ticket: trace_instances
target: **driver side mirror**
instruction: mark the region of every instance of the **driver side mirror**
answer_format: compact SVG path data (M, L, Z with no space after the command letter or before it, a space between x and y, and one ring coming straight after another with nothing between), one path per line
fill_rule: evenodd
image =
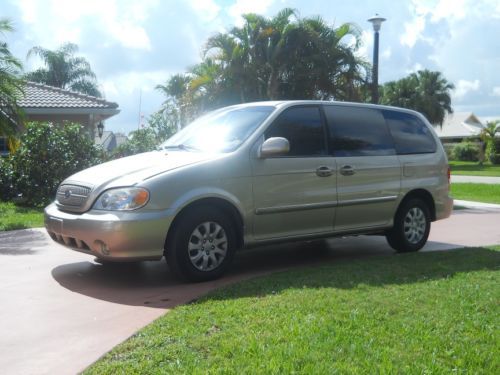
M259 153L259 158L263 158L262 159L275 156L279 156L286 155L290 150L290 146L289 142L286 138L280 137L272 137L264 141L260 148Z

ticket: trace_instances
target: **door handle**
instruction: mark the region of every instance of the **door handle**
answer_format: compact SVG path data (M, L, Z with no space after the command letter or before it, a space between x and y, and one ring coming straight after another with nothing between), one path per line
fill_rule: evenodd
M350 176L355 174L355 171L353 167L349 165L345 165L340 168L340 173L345 176Z
M321 166L316 169L316 174L320 177L327 177L332 175L333 174L333 170L330 168L326 166Z

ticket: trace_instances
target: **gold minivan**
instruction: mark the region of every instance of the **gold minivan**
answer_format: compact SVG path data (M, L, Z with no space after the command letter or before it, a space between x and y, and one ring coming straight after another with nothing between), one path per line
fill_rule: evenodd
M431 222L449 217L453 206L449 193L449 169L446 155L440 142L428 121L420 113L400 108L363 104L315 101L277 101L243 104L219 109L198 119L167 140L158 150L124 158L92 167L67 178L58 188L55 201L45 209L45 227L54 240L72 249L94 255L104 261L159 260L164 256L171 271L180 277L194 282L217 278L227 270L237 249L270 243L354 234L384 234L390 246L400 252L418 251L427 242Z

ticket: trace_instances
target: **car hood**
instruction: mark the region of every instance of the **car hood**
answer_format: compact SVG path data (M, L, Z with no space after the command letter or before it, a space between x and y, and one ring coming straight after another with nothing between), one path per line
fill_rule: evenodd
M144 153L122 158L95 166L84 170L73 175L66 180L65 183L80 183L87 186L92 185L96 191L105 186L106 188L124 186L132 186L150 177L192 164L208 160L217 158L217 155L196 152L180 151L171 151L156 151Z

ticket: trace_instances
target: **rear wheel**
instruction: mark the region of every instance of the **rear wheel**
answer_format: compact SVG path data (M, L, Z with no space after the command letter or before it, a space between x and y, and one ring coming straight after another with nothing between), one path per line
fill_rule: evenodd
M399 252L412 252L420 250L426 243L429 235L431 222L429 208L425 202L417 198L413 198L403 203L398 210L394 219L394 227L385 234L388 242L392 248Z
M178 277L190 281L204 281L216 279L226 272L232 261L236 247L236 237L233 224L226 215L214 208L207 206L202 206L192 209L181 216L175 226L167 242L166 259L170 270Z

